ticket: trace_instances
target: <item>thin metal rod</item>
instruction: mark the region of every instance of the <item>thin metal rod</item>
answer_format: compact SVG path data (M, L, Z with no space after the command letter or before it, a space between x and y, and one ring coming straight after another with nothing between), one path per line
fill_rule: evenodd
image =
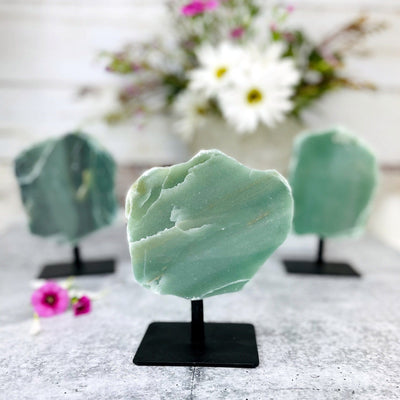
M191 314L192 318L191 323L191 337L192 345L200 346L204 346L204 317L203 304L203 300L191 300Z
M323 238L319 238L318 249L318 253L316 262L319 266L320 265L324 264L324 240Z
M74 263L74 275L79 275L82 271L83 264L81 259L79 246L74 246L73 251L74 256L74 260L73 265Z

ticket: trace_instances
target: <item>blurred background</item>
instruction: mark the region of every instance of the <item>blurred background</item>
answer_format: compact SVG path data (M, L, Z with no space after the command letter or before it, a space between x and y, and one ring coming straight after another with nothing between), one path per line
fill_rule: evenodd
M13 160L20 151L37 141L74 130L81 129L97 137L102 144L112 152L119 165L118 187L120 198L140 170L148 166L169 164L185 160L190 154L187 144L176 135L171 134L172 127L169 117L164 115L154 116L141 125L127 121L114 126L107 125L102 118L116 103L115 89L121 85L122 78L106 72L104 61L98 55L103 51L118 51L126 43L144 42L159 34L168 35L170 23L163 0L0 0L0 232L25 219L13 171ZM380 186L368 230L384 242L400 249L400 2L396 0L295 0L290 3L295 9L290 18L290 25L301 27L315 40L334 31L354 17L365 14L373 21L384 22L387 28L378 33L365 38L347 60L345 72L348 76L374 83L377 90L356 91L343 89L329 93L304 113L304 124L309 129L325 128L338 124L346 126L370 143L377 155L381 171Z

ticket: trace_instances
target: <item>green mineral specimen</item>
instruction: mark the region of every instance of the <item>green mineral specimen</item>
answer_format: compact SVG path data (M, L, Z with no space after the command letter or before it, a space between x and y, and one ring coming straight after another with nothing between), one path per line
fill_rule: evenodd
M170 294L190 299L197 299L240 290L253 276L265 261L285 239L290 229L293 211L293 202L290 188L284 178L275 171L261 171L248 168L217 150L202 151L187 162L166 168L153 168L144 173L133 185L127 195L126 208L128 239L134 274L137 282L159 294Z
M29 224L32 233L45 237L54 235L65 241L75 244L84 236L100 228L110 224L116 215L117 205L114 184L116 166L110 154L103 149L98 143L85 134L79 133L72 133L59 138L46 140L21 153L15 161L15 171L20 188L22 200L29 218Z
M290 182L292 187L295 206L295 214L293 224L295 232L299 234L313 233L323 237L329 237L343 235L355 235L361 233L366 222L377 182L378 171L376 159L370 149L357 138L342 128L336 128L325 132L306 134L299 137L295 144L290 173Z

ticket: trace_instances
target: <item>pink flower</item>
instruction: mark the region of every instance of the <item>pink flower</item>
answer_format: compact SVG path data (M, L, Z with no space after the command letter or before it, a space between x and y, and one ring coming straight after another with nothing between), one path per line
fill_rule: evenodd
M273 22L273 23L270 24L270 31L275 32L278 30L277 24Z
M332 66L335 67L339 67L340 65L340 60L332 53L326 50L325 49L322 53L324 60Z
M133 72L136 72L140 70L141 69L141 65L137 63L131 63L131 68Z
M86 296L81 296L73 305L73 307L74 315L77 316L88 313L91 311L91 302L90 298Z
M245 31L244 27L240 27L242 26L235 28L230 32L230 36L233 38L237 39L241 37Z
M219 2L216 0L208 0L203 2L204 6L204 10L206 11L210 11L217 8L219 6Z
M292 43L295 39L295 37L293 33L289 32L284 32L283 35L285 40L290 43L291 41Z
M68 291L60 286L56 282L48 281L33 293L31 298L31 302L35 311L39 317L50 317L62 313L66 311L69 305L70 299L69 301Z
M181 8L181 13L186 16L193 16L204 13L206 11L210 11L218 7L219 4L217 0L194 0L192 1Z
M288 5L286 8L286 10L289 14L293 12L295 9L296 8L292 5Z

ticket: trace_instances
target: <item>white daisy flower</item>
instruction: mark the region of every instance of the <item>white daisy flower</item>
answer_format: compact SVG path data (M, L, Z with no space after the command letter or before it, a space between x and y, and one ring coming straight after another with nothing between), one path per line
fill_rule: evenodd
M267 45L263 45L252 43L246 46L245 51L249 55L252 62L257 64L261 63L266 66L270 64L281 60L283 54L285 50L285 45L281 42L277 42Z
M178 134L185 140L190 140L192 137L196 129L204 124L207 112L209 108L208 100L203 93L198 92L187 89L179 95L174 104L174 111L177 116L177 121L175 124L175 128Z
M225 89L218 94L218 99L223 115L229 123L236 127L237 131L241 133L247 133L254 132L260 123L272 127L283 120L285 116L293 107L290 98L293 93L293 86L298 82L299 74L294 67L294 64L289 63L284 60L267 63L254 66L247 74L241 74L235 75L235 84L231 87Z
M276 77L280 79L280 83L286 85L295 85L299 80L299 73L295 66L292 58L282 58L286 48L284 44L280 42L269 44L265 49L265 46L256 46L250 45L247 52L250 56L251 64L251 69L255 66L259 66L268 69L269 73L273 73ZM277 72L274 70L280 70Z
M203 91L209 97L216 95L219 91L228 84L233 71L242 61L245 56L243 48L228 42L224 42L216 47L208 45L201 47L197 53L197 57L200 65L200 67L192 71L189 76L191 82L189 86L192 90Z

